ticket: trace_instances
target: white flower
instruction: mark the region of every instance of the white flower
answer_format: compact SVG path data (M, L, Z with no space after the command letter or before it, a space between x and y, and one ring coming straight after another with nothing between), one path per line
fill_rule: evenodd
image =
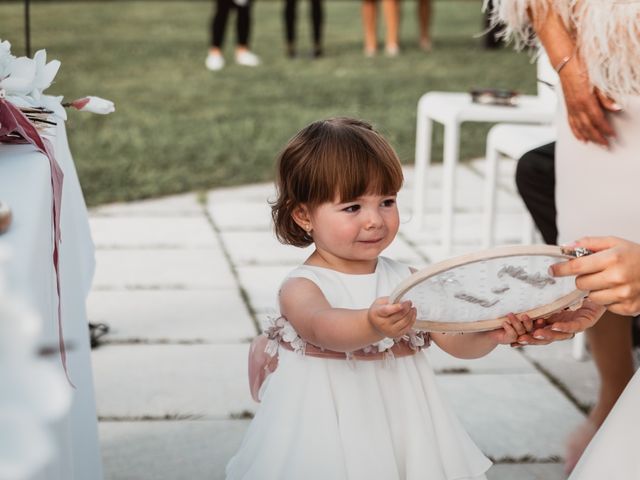
M19 107L43 107L52 111L59 117L66 119L66 114L60 103L62 97L45 96L43 93L52 83L61 65L57 59L46 63L46 50L40 50L35 54L33 59L26 57L15 57L10 54L10 43L5 41L0 43L0 89L4 89L7 100Z
M298 335L293 326L287 321L284 326L282 330L282 339L286 342L291 343L298 338Z
M382 352L391 348L395 343L393 339L386 337L381 340L375 344L377 347L379 352Z
M15 58L10 52L11 48L11 44L7 41L2 41L0 44L0 80L6 77L9 73L9 67L12 62Z
M107 114L112 113L115 109L114 103L108 100L98 97L92 96L88 96L83 98L72 101L70 105L80 111L86 111L99 114Z

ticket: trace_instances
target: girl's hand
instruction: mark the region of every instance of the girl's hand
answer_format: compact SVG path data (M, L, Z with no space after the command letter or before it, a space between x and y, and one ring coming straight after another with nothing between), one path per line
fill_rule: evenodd
M616 112L621 110L618 105L591 85L586 69L580 57L576 53L560 72L560 78L567 111L568 121L573 133L578 140L585 142L593 142L608 147L609 143L608 137L614 137L615 133L605 114L605 110Z
M518 337L515 346L526 345L546 345L555 341L560 341L573 338L577 332L581 332L592 326L597 322L604 312L605 308L585 299L581 307L575 311L565 310L557 313L544 320L540 319L535 322L533 332Z
M512 313L508 315L508 320L504 322L502 328L487 332L485 333L498 344L506 344L513 345L519 337L527 334L533 330L533 322L527 315L523 315L519 318Z
M596 253L553 265L551 269L554 276L577 275L576 282L576 287L582 290L590 291L589 299L597 304L606 306L609 311L622 315L633 316L640 313L640 244L613 237L586 237L576 242L576 246L588 248Z
M377 298L368 311L367 318L374 330L384 337L393 338L397 338L407 334L416 321L417 311L412 305L411 301L405 301L401 303L389 304L388 297Z

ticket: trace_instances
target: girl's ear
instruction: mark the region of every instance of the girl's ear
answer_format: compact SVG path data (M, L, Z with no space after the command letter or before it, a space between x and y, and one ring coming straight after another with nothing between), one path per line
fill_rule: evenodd
M297 225L307 232L311 232L312 229L311 220L309 209L306 205L302 204L293 209L292 216Z

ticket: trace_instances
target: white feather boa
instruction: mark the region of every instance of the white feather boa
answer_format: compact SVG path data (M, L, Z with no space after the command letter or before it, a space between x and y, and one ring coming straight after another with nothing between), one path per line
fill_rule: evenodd
M589 77L593 85L615 99L620 100L629 95L640 95L640 0L494 0L491 15L493 25L501 25L503 38L508 41L513 41L517 49L538 45L528 13L529 9L537 13L538 18L544 18L549 8L553 8L561 17L568 31L575 37L577 49L588 70ZM487 8L488 0L483 7Z

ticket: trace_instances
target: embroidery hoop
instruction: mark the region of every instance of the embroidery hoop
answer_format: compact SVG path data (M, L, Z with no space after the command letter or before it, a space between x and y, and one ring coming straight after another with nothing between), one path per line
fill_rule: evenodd
M589 254L588 250L546 245L517 245L500 247L464 255L436 263L416 272L399 284L389 296L389 302L394 303L409 299L418 310L418 318L414 328L427 331L451 333L478 332L500 328L509 313L526 314L532 319L543 318L567 308L578 308L589 292L575 289L575 277L556 278L548 276L548 268L551 264Z

